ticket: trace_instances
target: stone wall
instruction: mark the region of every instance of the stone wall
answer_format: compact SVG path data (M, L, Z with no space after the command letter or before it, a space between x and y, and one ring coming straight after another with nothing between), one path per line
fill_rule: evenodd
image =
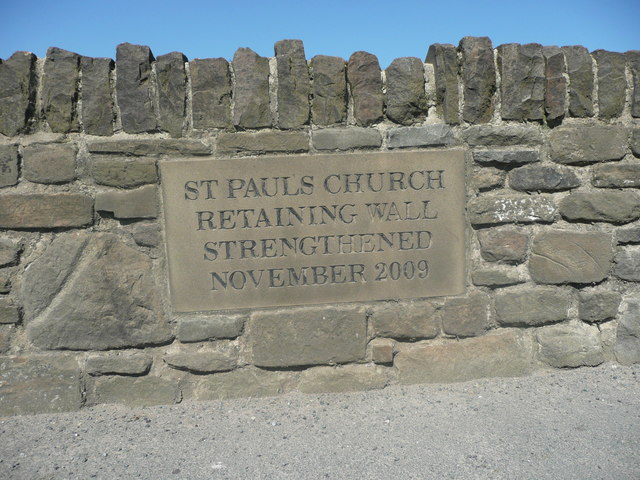
M115 59L88 58L53 47L44 59L19 51L0 65L0 415L60 411L103 403L145 405L241 396L272 395L293 390L310 392L381 388L394 383L462 381L484 376L520 376L541 368L591 366L610 361L630 364L640 359L640 52L589 52L583 47L543 47L537 44L492 46L490 39L466 37L458 45L431 45L425 59L398 58L383 72L375 55L357 51L348 60L320 55L307 61L301 41L278 41L273 59L261 57L248 48L239 48L231 62L221 58L188 60L178 52L154 58L148 47L119 44ZM174 314L169 304L158 163L186 156L228 157L266 154L439 149L465 147L467 162L467 284L465 296L298 307Z

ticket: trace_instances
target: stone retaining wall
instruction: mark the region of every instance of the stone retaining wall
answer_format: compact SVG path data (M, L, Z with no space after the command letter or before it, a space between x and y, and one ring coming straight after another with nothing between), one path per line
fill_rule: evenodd
M640 362L640 53L589 52L583 47L543 47L537 44L492 46L490 39L466 37L458 45L431 45L425 59L398 58L383 72L375 55L357 51L348 60L320 55L307 61L300 41L284 40L275 44L275 58L264 58L242 47L230 62L220 58L190 60L175 52L155 58L146 46L118 45L116 59L89 58L51 47L44 60L20 51L0 64L0 415L71 410L101 403L145 405L241 396L272 395L293 390L312 392L381 388L392 383L449 382L488 376L525 375L539 368L593 366L609 360L625 364ZM175 314L169 302L158 170L158 163L186 156L232 157L263 154L442 149L464 146L467 159L467 284L465 296L397 301Z

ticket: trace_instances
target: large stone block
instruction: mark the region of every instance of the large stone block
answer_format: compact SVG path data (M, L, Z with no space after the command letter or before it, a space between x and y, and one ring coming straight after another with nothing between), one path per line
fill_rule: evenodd
M234 153L247 152L304 152L309 150L309 141L308 134L303 131L293 131L289 132L275 131L261 131L259 132L247 132L221 133L217 139L217 150L220 152L230 152Z
M315 148L319 150L345 150L365 148L379 148L382 143L382 138L379 130L356 127L351 127L349 128L331 128L312 131L312 141Z
M311 113L313 123L317 125L332 125L346 122L347 112L346 65L344 59L337 57L318 55L310 60L310 69L313 81L312 86Z
M580 322L544 327L537 332L537 340L539 344L539 358L544 362L552 366L560 368L586 366L595 366L604 362L604 355L598 328L594 326L589 326Z
M75 171L76 165L76 149L72 145L62 144L46 144L42 145L35 144L26 146L23 150L23 177L31 182L48 184L61 183L66 183L75 179L76 175Z
M433 44L429 48L425 62L433 65L435 78L437 108L440 112L445 123L450 124L459 124L459 103L458 80L458 67L457 52L455 46L448 44Z
M284 129L299 128L309 122L310 107L309 103L310 87L309 71L306 59L302 40L282 40L275 43L275 52L278 78L277 87L278 126Z
M597 65L598 85L598 102L599 110L598 117L608 119L620 116L624 108L627 82L625 71L625 56L623 53L611 52L603 50L597 50L592 53Z
M159 125L160 129L168 132L173 137L181 137L186 114L186 84L187 80L185 67L186 57L181 53L175 51L165 55L159 56L156 61L156 68L159 114Z
M206 59L195 59L189 62L191 77L193 126L196 129L219 128L227 128L231 126L231 103L232 91L229 64L225 58L208 58Z
M202 342L214 339L235 338L239 336L242 332L246 318L244 315L233 315L229 316L221 315L213 316L200 316L193 318L184 318L178 323L177 337L180 342Z
M330 366L310 368L304 371L300 376L298 388L301 392L308 393L323 393L328 392L333 393L355 391L364 391L384 388L387 383L387 369L383 367L375 365L343 365L345 366L328 367Z
M561 167L541 165L528 165L523 167L512 170L508 175L509 186L514 190L531 192L542 191L550 192L566 190L578 187L580 184L580 180L576 174L570 169L566 167Z
M110 156L91 156L88 162L90 173L93 179L97 184L122 188L130 188L152 183L157 183L158 179L156 160L152 158L134 158Z
M498 57L498 64L501 76L501 115L504 120L542 120L544 116L545 70L545 63L543 55L542 46L538 44L505 44L497 47Z
M570 301L565 291L544 287L537 287L512 290L502 290L496 294L495 305L498 324L502 326L527 327L559 322L567 319Z
M594 84L593 61L587 49L582 46L566 46L561 48L565 56L567 65L567 72L569 76L569 114L573 117L589 117L593 116L593 88Z
M623 164L623 163L607 163L594 166L592 170L592 184L597 187L606 188L635 188L640 187L640 163Z
M618 278L629 281L640 282L640 246L636 245L630 245L618 249L615 256L614 262L615 264L613 272Z
M462 338L483 335L489 328L489 299L487 295L480 293L474 293L467 297L447 299L442 309L442 323L444 333Z
M115 154L122 154L135 156L158 155L183 155L187 156L210 155L212 149L200 140L182 139L118 139L116 140L103 140L88 142L87 147L88 151L92 153Z
M621 297L620 293L612 291L586 291L580 293L579 300L579 318L584 321L591 323L598 323L612 319L616 316L621 302Z
M114 116L112 95L111 97L110 77L115 65L111 58L100 58L82 57L80 62L82 75L81 83L82 95L82 110L81 115L84 132L91 135L98 135L107 136L113 134L113 124Z
M471 223L475 225L484 225L510 223L552 222L556 217L557 209L552 199L546 196L507 195L478 196L468 202L467 207Z
M95 207L96 211L101 211L112 212L115 218L121 219L144 218L156 218L158 214L158 208L157 187L154 185L147 185L136 189L125 191L112 191L100 192L96 194L96 198Z
M87 390L87 405L110 404L123 404L129 407L142 407L178 403L182 398L181 392L177 383L171 380L154 376L133 377L129 376L101 376L93 379Z
M252 345L251 361L254 365L268 367L284 367L355 362L363 360L365 355L366 341L366 321L364 309L352 307L331 307L290 310L283 312L254 312L247 324L248 343Z
M116 57L116 92L123 130L128 133L139 133L156 130L157 126L154 106L154 95L152 89L152 63L154 59L149 47L127 43L123 43L117 46Z
M462 135L465 142L470 146L504 146L527 145L537 145L542 143L543 138L539 127L532 125L506 125L502 126L484 125L475 125L464 129Z
M579 164L590 163L621 159L626 154L629 131L623 127L610 125L575 126L560 127L553 129L549 135L549 155L552 161L563 164Z
M614 352L617 360L621 363L627 365L635 363L640 363L640 301L636 298L630 298L625 303L623 308L624 312L619 319L616 335L616 344L614 348Z
M232 63L235 79L233 124L242 128L262 128L272 126L272 122L269 97L269 62L267 58L259 56L249 48L240 48L235 53Z
M454 145L458 142L451 127L445 124L435 124L423 126L393 128L388 131L388 148L427 147L449 146Z
M385 71L386 77L386 115L391 121L404 125L411 125L424 119L428 108L425 87L424 67L421 61L414 57L401 57L393 60Z
M543 47L543 53L545 60L545 111L548 121L556 121L564 117L567 107L566 97L567 93L566 65L564 55L561 48L554 46Z
M57 228L82 227L93 223L93 199L89 196L83 194L67 193L57 194L12 194L0 195L0 228L18 229L37 228Z
M521 263L525 258L527 252L529 236L520 231L510 228L492 229L482 230L477 233L480 246L480 251L483 258L488 261L492 262Z
M381 120L383 115L383 86L380 66L376 56L367 52L359 51L352 54L348 61L347 70L347 79L349 84L354 107L354 114L357 125L367 127Z
M480 191L484 191L496 189L503 187L505 183L506 172L497 168L491 167L483 167L481 168L476 168L472 175L470 184L473 189Z
M0 133L7 136L12 136L16 135L24 130L30 118L34 113L37 81L35 72L36 58L34 54L26 52L16 52L8 59L0 63Z
M462 53L462 60L461 71L463 87L463 120L470 123L486 123L490 121L493 115L494 107L494 93L496 89L496 75L494 61L494 55L491 40L487 37L464 37L460 42L459 49Z
M109 375L119 375L138 376L147 374L151 368L153 360L151 355L145 353L117 352L119 353L99 354L92 354L86 359L85 369L88 374L92 376Z
M292 390L293 386L294 375L290 372L284 372L270 371L250 367L203 377L194 385L191 397L195 400L203 401L242 397L248 397L253 398L278 395Z
M429 301L409 301L387 302L373 307L369 313L369 320L374 336L409 340L435 338L440 330L440 321L437 309L437 305Z
M559 206L559 210L562 216L568 220L573 221L599 221L615 223L627 223L640 218L640 194L635 192L611 191L604 191L600 192L577 192L569 195L561 200Z
M0 145L0 188L15 185L18 183L19 174L18 159L18 147L14 145Z
M51 46L48 50L44 65L44 72L42 92L43 100L43 113L52 131L60 133L79 131L79 123L77 107L80 66L80 58L78 54Z

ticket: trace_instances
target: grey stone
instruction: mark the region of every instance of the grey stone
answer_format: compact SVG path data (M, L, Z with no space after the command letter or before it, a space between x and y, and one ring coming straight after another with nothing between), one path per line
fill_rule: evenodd
M428 107L425 89L424 67L421 61L414 57L401 57L393 60L385 71L386 77L386 115L391 121L404 125L411 125L425 119Z
M512 165L512 166L538 162L540 161L540 153L536 150L477 150L473 152L473 158L475 162L482 164Z
M302 40L282 40L275 43L275 53L278 77L277 88L278 126L284 129L300 128L309 122L310 108L309 102L310 88L309 70L306 59Z
M136 223L133 228L133 237L135 242L139 245L147 247L158 247L161 241L161 234L159 225L156 223L148 223L144 222L142 223Z
M556 217L557 209L552 199L546 196L510 195L488 195L471 199L467 205L470 220L473 225L484 225L512 223L552 222Z
M567 109L567 81L565 77L566 71L566 65L564 55L561 48L554 46L543 47L543 53L545 60L545 112L548 121L556 121L564 117Z
M57 48L52 47L48 49L46 59L44 63L44 74L42 91L43 99L43 113L52 131L60 133L79 131L79 123L77 107L80 59L78 54Z
M348 61L347 70L347 78L353 100L353 111L357 125L365 127L372 125L382 119L383 113L383 89L380 65L376 56L363 51L359 51L352 54Z
M181 320L178 325L177 333L177 337L180 342L201 342L216 339L232 339L238 337L242 332L246 318L244 315L233 315L231 316L219 315L213 316L201 316L193 318L186 318Z
M471 184L472 188L483 191L500 188L504 186L506 174L505 172L499 169L490 167L475 168L475 170L471 179Z
M19 174L18 157L18 147L14 145L0 145L0 188L15 185L18 183Z
M369 313L369 321L374 336L406 340L427 339L436 337L440 330L440 320L437 310L437 305L429 301L409 301L387 302L373 307Z
M178 384L174 381L154 376L147 375L142 377L122 376L103 376L94 378L87 390L87 405L110 404L123 404L129 407L145 407L155 405L163 405L176 403L180 401L182 397Z
M158 177L155 158L135 158L104 156L92 156L89 160L89 168L92 178L97 184L123 188L130 188L152 183L157 183Z
M27 356L10 356L0 357L0 370L2 374L2 382L0 382L0 416L15 415L26 415L44 413L56 413L77 410L81 407L82 401L80 383L80 373L77 362L71 355L35 355L31 354Z
M627 223L640 218L640 195L635 192L625 191L603 191L599 192L575 192L562 199L559 204L559 211L564 218L571 221L600 221L614 223Z
M158 208L157 189L155 185L147 185L136 189L125 191L109 191L96 193L95 211L103 211L112 212L115 218L121 219L140 218L156 218L158 214Z
M171 367L179 370L183 370L195 373L210 373L228 371L232 370L237 367L238 361L238 353L236 349L227 349L214 350L208 349L193 349L167 353L163 357L164 362Z
M319 150L345 150L365 148L379 148L382 143L382 138L379 130L356 127L350 127L348 128L330 128L312 131L312 138L313 146Z
M5 294L10 293L11 289L11 269L0 269L0 294Z
M254 312L247 324L247 341L252 344L251 361L255 366L280 367L356 362L364 359L366 344L366 319L363 309L348 307L325 307L321 308L291 309L281 312L274 311Z
M517 271L509 269L491 268L480 268L472 271L472 281L475 286L485 286L493 288L500 287L511 286L525 282L520 276Z
M393 362L395 343L392 339L376 338L369 342L368 346L371 361L377 364L390 364Z
M640 282L640 246L636 245L619 248L614 259L615 264L613 272L619 279L636 282Z
M636 163L632 164L619 164L621 163L611 164L603 164L595 165L592 170L592 184L597 187L610 188L621 188L640 187L640 164Z
M452 335L460 338L478 336L483 334L489 329L489 297L481 293L474 293L467 297L453 298L446 300L442 309L442 320L443 330L445 334Z
M470 123L488 123L493 116L494 106L493 96L496 89L496 75L494 61L494 55L491 40L487 37L465 37L460 41L459 49L462 53L462 63L461 70L464 102L463 111L463 120Z
M311 59L310 68L313 80L312 85L311 113L314 124L324 126L346 122L347 110L346 67L344 59L337 57L318 55Z
M559 191L571 189L580 186L580 180L576 174L570 169L566 167L561 167L541 165L529 165L512 170L508 175L509 185L512 189L520 191Z
M591 232L579 232L555 230L541 233L534 237L529 262L529 270L532 279L538 283L549 284L559 284L574 283L583 284L600 282L606 278L610 270L613 255L612 250L612 237L609 233Z
M586 366L595 366L604 362L604 355L597 326L589 326L583 323L572 323L568 324L550 326L540 329L537 333L537 340L540 346L539 355L542 361L552 366L560 368Z
M24 130L34 112L35 107L36 87L37 83L35 70L36 56L27 52L16 52L8 59L0 63L0 133L7 136L12 136L16 135Z
M597 65L598 85L598 100L599 110L598 117L608 119L620 116L624 108L627 82L625 72L625 56L623 53L611 52L603 50L597 50L592 53Z
M116 57L116 90L117 100L120 111L123 130L128 133L140 133L157 130L157 123L154 108L154 95L152 89L152 63L154 59L149 47L127 43L123 43L117 46Z
M76 150L74 146L65 144L48 144L43 145L33 144L25 147L22 154L23 160L23 177L31 182L48 184L61 183L67 183L75 179L76 175L75 171L76 163Z
M142 353L118 353L112 354L91 354L86 361L85 369L88 374L93 376L108 375L121 375L138 376L147 374L151 367L153 360L150 354Z
M306 370L301 374L298 385L298 389L304 393L334 393L356 391L364 391L384 388L388 382L386 368L375 365L345 365L333 367L328 366L311 368Z
M11 325L0 325L0 353L5 354L10 350L12 333L14 332L15 328Z
M240 48L235 53L232 63L235 79L233 124L242 128L260 128L272 126L272 122L269 98L269 64L268 59L260 56L248 48Z
M186 111L186 84L187 80L185 66L186 58L182 53L176 52L160 56L156 60L156 68L159 114L159 126L161 130L166 131L173 137L181 137L185 119Z
M93 153L116 154L123 154L135 156L158 155L183 155L187 156L210 155L212 150L206 144L199 140L185 139L118 139L116 140L103 140L88 142L87 147L89 152Z
M507 331L491 335L443 343L404 344L393 360L397 371L399 384L436 383L466 381L483 377L505 377L525 375L532 370L532 351L529 338L521 332Z
M231 103L232 91L229 64L225 58L209 58L205 59L195 59L189 62L191 78L193 127L197 129L218 128L228 128L232 126L231 113Z
M610 291L582 291L579 297L579 318L584 321L591 323L598 323L612 319L616 316L621 302L621 296L618 292Z
M216 400L241 397L248 398L253 398L278 395L293 389L292 372L270 371L249 367L228 372L205 376L197 382L193 389L192 398L199 401L208 400Z
M165 343L172 338L171 331L165 320L157 286L153 279L152 262L147 256L125 245L112 234L76 232L57 236L41 257L32 262L23 277L21 296L24 302L24 311L29 339L39 348L53 349L98 350L152 345Z
M22 248L20 243L16 241L12 240L8 238L0 238L0 267L8 266L17 264L19 257L20 252Z
M111 58L100 58L82 57L80 61L82 76L81 82L82 96L82 108L81 115L84 132L91 135L109 136L113 134L113 123L114 117L113 102L111 94L110 77L115 65Z
M592 59L587 49L582 46L566 46L561 48L565 56L567 65L567 72L569 76L569 114L573 117L589 117L593 116L593 88L594 84L593 63Z
M425 126L392 128L388 132L388 147L393 148L450 146L458 143L454 135L453 129L449 125L443 124L434 124Z
M564 126L553 129L549 136L549 154L552 161L563 164L577 164L598 162L621 159L626 153L629 132L626 128L618 126L601 125L576 127L570 126Z
M437 107L445 123L450 124L459 124L459 103L458 80L458 67L457 52L455 46L448 44L433 44L429 48L425 62L433 65L435 78Z
M636 157L640 157L640 128L636 128L632 130L632 133L630 141L630 146L633 153Z
M522 327L537 326L564 321L568 318L568 310L571 302L565 291L547 287L528 287L530 288L513 290L509 289L498 291L495 298L495 306L497 319L499 326Z
M93 223L93 200L89 195L70 193L57 193L55 194L8 194L0 196L0 228L19 229L40 228L82 227Z
M624 228L618 228L616 231L617 243L619 244L640 243L640 225Z
M505 44L497 47L499 68L501 77L501 117L505 120L542 120L544 116L545 74L545 63L541 44Z
M632 50L626 52L625 55L629 69L632 75L631 96L631 115L634 117L640 117L640 50Z
M619 320L616 335L616 343L614 348L614 352L617 360L622 364L628 365L636 363L640 363L640 301L635 298L630 298L625 302L624 311Z
M6 298L0 297L0 324L15 324L19 323L20 319L20 312L17 306L13 304L13 302Z
M464 141L471 146L504 146L527 145L537 145L542 143L543 138L538 127L531 125L508 125L504 126L482 125L475 125L464 129L462 133Z
M261 131L259 132L247 132L221 133L217 139L217 151L222 152L304 152L309 150L309 141L308 134L304 131Z

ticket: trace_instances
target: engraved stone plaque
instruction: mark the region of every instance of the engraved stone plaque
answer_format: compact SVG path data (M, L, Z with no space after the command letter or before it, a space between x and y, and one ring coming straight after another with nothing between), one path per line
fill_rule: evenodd
M464 157L462 149L424 152L388 152L165 161L161 163L162 186L171 298L174 310L180 312L439 296L461 294L464 289Z

